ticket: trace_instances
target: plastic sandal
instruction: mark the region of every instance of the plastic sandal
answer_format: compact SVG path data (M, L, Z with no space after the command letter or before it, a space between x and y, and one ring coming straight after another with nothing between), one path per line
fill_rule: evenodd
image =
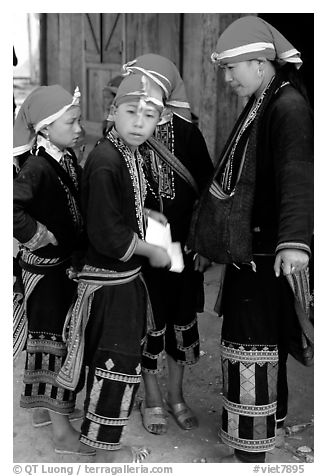
M177 424L184 430L190 430L198 426L198 421L196 417L190 408L183 402L178 403L174 404L167 403L168 411L172 414ZM193 423L187 423L185 422L190 419L192 419Z
M141 463L150 455L151 451L149 448L142 447L140 448L131 447L132 455L132 463Z
M38 412L34 411L32 417L32 424L34 428L38 428L50 425L52 423L51 420L50 415L48 410L44 409L41 409L46 411ZM81 419L85 416L83 410L79 409L75 409L74 412L68 415L70 423Z
M90 449L90 451L85 450L81 448L80 448L76 450L69 450L57 448L55 448L55 453L65 455L71 455L88 456L95 456L96 452L96 450L92 449Z
M142 422L145 429L150 433L160 435L166 433L167 429L167 416L164 408L160 406L146 408L143 400L140 405L140 410L142 418ZM151 425L162 425L162 431L158 432L151 429Z

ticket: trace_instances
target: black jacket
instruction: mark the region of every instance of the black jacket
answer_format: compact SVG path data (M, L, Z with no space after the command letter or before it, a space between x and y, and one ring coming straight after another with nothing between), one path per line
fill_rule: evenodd
M253 253L265 252L272 253L282 248L292 248L309 250L313 232L313 154L314 150L313 117L310 107L303 97L298 91L288 84L279 88L268 105L260 121L257 138L256 163L256 185L252 218L253 240Z

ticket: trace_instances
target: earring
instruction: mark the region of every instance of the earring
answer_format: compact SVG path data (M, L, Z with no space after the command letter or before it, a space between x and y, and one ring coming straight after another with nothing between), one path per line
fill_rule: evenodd
M47 144L46 143L48 149L49 147L50 149L50 143L49 132L47 131L45 131L45 137Z

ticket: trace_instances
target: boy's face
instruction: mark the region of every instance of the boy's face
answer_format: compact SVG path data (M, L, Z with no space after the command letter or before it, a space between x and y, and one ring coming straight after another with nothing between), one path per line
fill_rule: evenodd
M114 111L114 116L115 128L122 139L131 149L133 151L150 137L151 137L160 118L160 113L154 106L148 103L141 107L139 101L133 101L120 104Z
M82 129L80 124L81 112L80 107L74 106L67 110L64 114L51 124L47 126L47 129L49 136L50 141L62 150L68 147L75 147L76 144L82 132Z

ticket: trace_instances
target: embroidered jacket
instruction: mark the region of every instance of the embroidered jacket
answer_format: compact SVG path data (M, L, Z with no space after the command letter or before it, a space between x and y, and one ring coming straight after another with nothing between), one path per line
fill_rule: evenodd
M88 157L82 175L82 209L85 216L86 229L89 243L86 258L86 263L95 267L119 271L134 269L141 265L142 261L140 257L133 254L136 245L137 237L143 238L143 217L142 213L145 191L145 185L140 165L141 157L137 152L137 159L133 158L131 151L122 143L114 132L109 132L110 141L107 137L100 140Z
M70 193L68 188L63 184L56 171L56 167L62 167L41 148L39 155L29 155L18 174L14 180L13 189L13 225L14 237L21 243L26 245L36 256L49 258L60 257L64 258L70 256L77 247L81 237L82 225L78 204L78 192L76 188L76 198ZM37 243L45 229L52 232L58 243L57 247L51 244L38 248ZM77 161L73 151L70 151L72 163L77 175Z

